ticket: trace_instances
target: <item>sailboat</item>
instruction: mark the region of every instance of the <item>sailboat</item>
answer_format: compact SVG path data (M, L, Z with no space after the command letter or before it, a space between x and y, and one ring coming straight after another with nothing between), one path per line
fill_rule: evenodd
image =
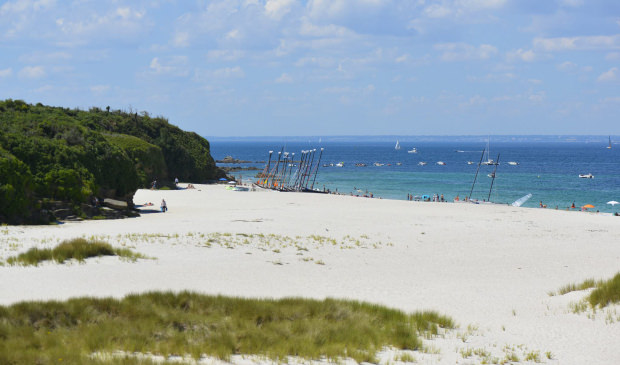
M609 135L609 143L607 147L607 149L611 149L612 148L611 143L611 139Z
M483 165L494 165L496 164L494 160L490 158L490 136L487 140L487 146L486 150L487 160L482 162Z
M401 148L401 147L398 140L397 141L395 146L395 150L400 150Z

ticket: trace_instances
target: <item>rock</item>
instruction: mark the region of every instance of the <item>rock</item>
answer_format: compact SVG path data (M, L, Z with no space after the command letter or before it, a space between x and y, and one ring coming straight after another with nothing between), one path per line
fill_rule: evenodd
M230 163L234 164L245 163L252 163L252 161L248 161L236 159L231 156L226 156L224 159L220 160L216 160L216 163Z
M124 210L128 208L128 206L127 202L108 198L104 198L103 205L110 208Z

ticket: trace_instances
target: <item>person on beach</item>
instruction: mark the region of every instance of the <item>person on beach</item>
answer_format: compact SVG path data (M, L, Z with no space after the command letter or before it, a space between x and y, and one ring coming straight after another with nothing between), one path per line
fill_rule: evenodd
M575 203L574 200L571 206L571 209L575 209Z
M162 199L161 206L161 211L165 213L167 210L167 204L165 200L166 199Z
M174 183L175 181L175 187L178 187L178 183L179 183L178 177L175 177Z
M151 189L152 190L153 190L157 188L157 183L156 179L152 182Z

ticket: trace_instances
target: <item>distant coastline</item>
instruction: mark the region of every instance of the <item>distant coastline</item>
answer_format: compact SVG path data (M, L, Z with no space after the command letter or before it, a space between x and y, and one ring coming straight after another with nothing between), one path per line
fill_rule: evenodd
M393 142L398 139L401 143L416 142L468 142L473 143L477 142L484 143L490 138L493 143L601 143L606 144L611 136L612 144L620 143L620 136L616 135L499 135L390 135L346 135L320 136L314 135L312 136L205 136L210 142L253 142L310 142L314 144L334 142Z

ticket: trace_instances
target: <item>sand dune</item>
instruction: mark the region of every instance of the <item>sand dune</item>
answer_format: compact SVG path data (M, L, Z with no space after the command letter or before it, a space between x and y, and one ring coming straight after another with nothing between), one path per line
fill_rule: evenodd
M0 228L0 260L33 247L51 247L66 238L97 236L116 246L125 245L156 259L127 262L114 258L91 259L85 264L60 265L47 263L37 267L0 266L0 305L26 300L63 299L78 296L122 296L128 293L155 290L194 290L202 293L260 297L284 297L289 296L350 298L379 303L405 310L433 309L453 317L462 329L433 342L442 354L427 359L433 363L476 363L475 359L463 359L458 350L465 348L484 348L501 354L505 346L520 347L521 354L539 350L542 362L562 364L620 364L620 306L596 313L573 313L569 305L585 297L586 292L575 292L560 296L548 296L549 292L567 284L590 278L610 278L620 270L620 218L588 213L510 207L506 206L396 201L316 194L282 193L269 191L233 192L218 186L197 185L195 190L165 191L139 190L133 200L137 204L152 202L157 209L162 198L168 202L169 212L144 214L138 218L110 221L90 221L50 226ZM545 357L546 351L553 354L551 361Z

